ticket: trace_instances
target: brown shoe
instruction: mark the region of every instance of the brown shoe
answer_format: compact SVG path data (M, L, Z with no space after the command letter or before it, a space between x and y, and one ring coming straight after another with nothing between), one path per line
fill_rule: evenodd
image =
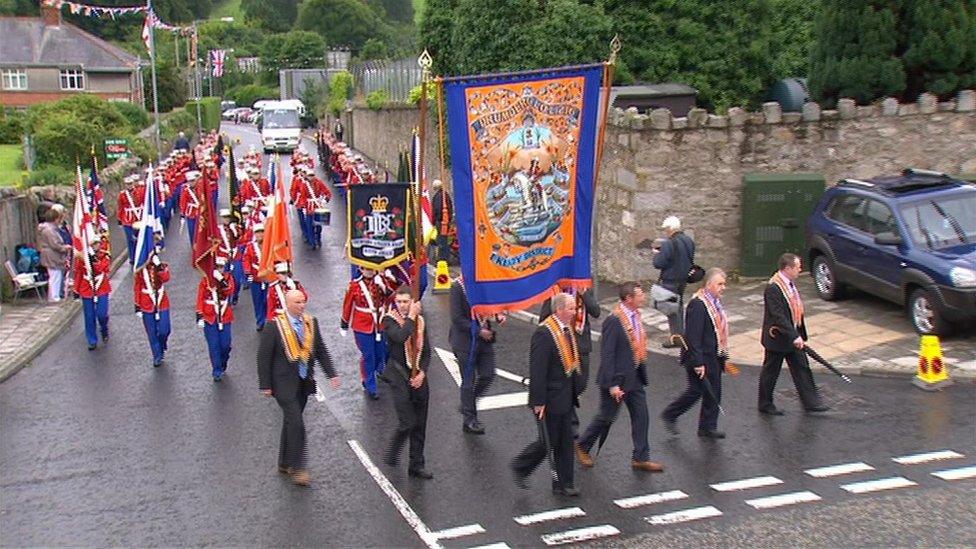
M578 443L574 444L575 448L576 455L578 460L583 467L594 467L594 461L585 449L584 451Z
M640 461L632 460L631 464L633 469L642 471L651 472L663 472L663 465L655 462L649 461Z
M295 485L304 486L308 486L310 483L310 476L307 470L302 469L300 470L296 470L291 473L291 477L292 481Z
M279 474L290 475L292 472L292 468L287 466L283 466L279 465L277 469Z

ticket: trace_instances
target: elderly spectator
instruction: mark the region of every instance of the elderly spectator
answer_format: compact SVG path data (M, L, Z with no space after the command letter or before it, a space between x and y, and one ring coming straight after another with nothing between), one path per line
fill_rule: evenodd
M59 232L59 227L62 215L56 209L52 208L45 213L45 221L37 226L37 247L40 253L40 264L46 268L49 277L48 290L48 303L55 303L60 302L64 271L70 257L72 246L64 243Z
M667 239L663 241L660 247L655 249L653 263L654 267L660 270L659 284L678 295L678 306L676 311L667 315L670 335L682 334L683 330L684 303L683 296L689 272L694 262L695 246L694 241L682 231L680 218L674 216L669 216L663 221L662 228L667 232ZM678 346L669 339L663 346L669 348Z

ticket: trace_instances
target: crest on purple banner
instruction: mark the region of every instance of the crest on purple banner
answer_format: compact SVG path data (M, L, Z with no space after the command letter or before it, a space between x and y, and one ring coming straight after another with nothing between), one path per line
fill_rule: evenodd
M554 294L559 286L582 288L591 286L591 232L601 88L605 72L603 64L512 74L444 79L448 118L461 266L468 299L474 315L523 309Z
M352 264L371 269L382 270L397 264L406 259L409 253L409 225L408 221L409 207L409 183L376 183L372 184L353 185L347 188L347 242L348 258Z

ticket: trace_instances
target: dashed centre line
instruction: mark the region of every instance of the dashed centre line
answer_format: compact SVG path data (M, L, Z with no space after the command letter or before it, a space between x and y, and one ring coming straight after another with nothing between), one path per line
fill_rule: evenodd
M743 490L782 484L784 481L772 476L757 477L709 485L715 490L721 492L726 492Z
M790 505L818 501L822 499L819 495L809 491L798 492L790 493L748 500L745 503L759 510L775 508Z
M976 477L976 466L970 466L961 468L942 470L933 472L932 475L947 481L967 479Z
M577 507L572 507L531 514L514 517L514 521L522 526L534 524L555 520L559 520L584 516L587 514L581 508Z
M614 500L614 503L621 508L628 509L659 503L689 498L687 494L679 490L673 490L671 491L632 497Z
M961 458L965 456L952 450L941 450L932 452L903 456L892 458L894 462L904 465L912 465L941 460Z
M875 468L863 462L856 462L823 467L804 470L805 473L813 477L820 478L824 478L866 471L871 471Z
M915 482L903 477L898 476L881 479L841 485L841 488L851 493L858 494L908 487L918 485Z
M653 525L666 525L721 516L723 512L713 506L703 506L647 517L644 520Z
M479 524L472 524L463 526L441 530L436 532L432 532L432 534L437 540L454 539L471 535L479 534L485 532L484 528Z
M549 534L541 536L542 541L547 545L558 545L570 543L575 543L590 540L620 535L620 531L615 527L611 525L601 525Z

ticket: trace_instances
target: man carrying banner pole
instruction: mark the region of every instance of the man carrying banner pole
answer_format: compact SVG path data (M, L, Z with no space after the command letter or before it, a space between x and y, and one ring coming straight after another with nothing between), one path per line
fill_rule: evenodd
M162 363L167 346L167 341L171 330L169 314L169 299L163 285L170 277L168 266L160 260L158 242L163 232L158 210L160 205L156 194L157 186L153 183L155 176L152 165L148 167L147 184L141 219L138 228L137 242L135 251L133 293L136 313L141 319L146 331L153 357L153 367L159 367Z

